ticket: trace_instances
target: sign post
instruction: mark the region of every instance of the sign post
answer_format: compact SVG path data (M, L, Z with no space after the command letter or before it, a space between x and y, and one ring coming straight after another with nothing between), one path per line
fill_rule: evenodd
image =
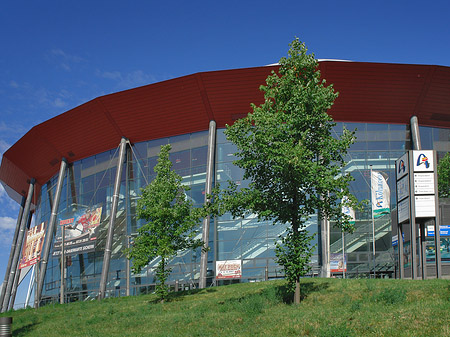
M422 280L427 277L426 258L426 243L425 220L433 220L435 227L435 234L439 232L439 207L437 195L437 187L436 152L432 150L413 150L406 153L396 161L397 202L398 222L398 236L400 244L403 233L402 223L410 222L410 242L411 266L411 278L415 280L418 276L419 261ZM435 237L436 277L441 278L440 238L438 234ZM399 245L400 275L404 277L404 249ZM417 242L420 246L417 250Z

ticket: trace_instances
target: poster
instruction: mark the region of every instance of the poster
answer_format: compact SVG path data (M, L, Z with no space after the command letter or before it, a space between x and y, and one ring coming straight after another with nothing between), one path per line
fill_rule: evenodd
M79 254L94 251L98 228L100 224L102 212L102 207L95 207L84 210L74 213L73 217L60 220L59 225L61 226L65 226L65 238L64 242L65 250L65 254ZM61 229L59 235L56 239L53 250L53 256L61 256Z
M346 258L346 254L338 253L330 253L330 272L345 272L347 271Z
M216 261L216 279L232 279L241 278L242 276L242 264L241 260L228 260L224 261Z
M39 225L35 226L31 228L27 231L25 240L22 251L22 255L21 259L19 263L19 269L25 268L35 264L40 261L40 256L45 236L45 226L43 222Z

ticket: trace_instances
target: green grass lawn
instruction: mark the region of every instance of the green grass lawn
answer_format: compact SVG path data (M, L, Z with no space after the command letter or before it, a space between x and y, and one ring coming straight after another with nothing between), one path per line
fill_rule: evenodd
M303 279L301 283L303 301L298 306L288 303L284 281L238 284L189 292L172 293L170 301L162 304L157 302L155 295L107 299L103 301L82 302L63 305L50 305L37 309L25 309L2 314L2 316L13 316L13 336L334 336L450 336L450 280L387 280L353 279L349 280L331 279Z

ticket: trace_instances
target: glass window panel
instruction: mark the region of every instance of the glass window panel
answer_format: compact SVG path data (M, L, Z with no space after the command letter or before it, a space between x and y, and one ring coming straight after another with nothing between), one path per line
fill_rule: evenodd
M173 170L178 170L185 169L190 167L190 151L188 150L184 150L186 151L182 151L169 154L169 157L173 165Z
M147 157L158 156L160 152L161 146L164 145L168 144L168 138L163 138L161 139L153 140L148 142L148 144Z
M133 148L134 156L141 159L147 157L147 142L141 142L133 144Z
M227 143L223 144L218 144L217 149L217 156L216 161L219 162L228 162L233 161L237 159L238 158L233 155L237 152L237 148L234 144L230 143Z
M386 132L388 129L388 125L386 124L368 123L367 124L367 131L381 131Z
M195 148L200 147L207 146L209 132L207 131L203 131L199 132L193 133L189 136L191 136L190 141L190 146L191 148Z
M367 148L367 144L364 140L364 142L361 142L357 141L357 142L351 145L349 149L349 151L357 151L366 150Z
M380 150L385 151L389 150L389 142L387 141L371 141L367 143L368 147L368 150Z
M89 157L82 160L81 161L82 169L84 170L95 165L95 157Z
M85 193L94 190L95 184L95 175L91 175L82 179L82 193Z
M192 149L191 160L192 164L190 165L195 166L199 166L206 165L207 159L207 153L208 149L207 146L203 146L205 147L201 147Z
M172 147L172 151L180 151L185 150L190 148L190 134L186 134L177 136L171 137L169 137L169 143L170 143Z

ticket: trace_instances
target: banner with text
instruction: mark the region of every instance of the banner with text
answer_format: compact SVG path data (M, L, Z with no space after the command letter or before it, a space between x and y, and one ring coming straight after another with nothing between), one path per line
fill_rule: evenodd
M242 276L242 261L240 260L228 260L224 261L216 261L216 279L232 279L241 278Z
M21 259L19 263L19 269L25 268L35 264L40 261L40 257L43 244L45 236L45 226L43 222L41 224L33 227L28 230L26 236L22 251L22 255Z
M100 224L102 212L102 207L95 207L74 213L72 217L60 220L60 226L65 226L64 244L65 248L65 254L79 254L94 251L95 249L95 244L97 237L97 231ZM61 256L61 245L62 243L61 236L62 231L60 230L53 249L53 256Z
M372 171L371 182L371 194L373 217L378 218L385 214L390 214L390 189L387 183L386 179L382 173L377 171Z

